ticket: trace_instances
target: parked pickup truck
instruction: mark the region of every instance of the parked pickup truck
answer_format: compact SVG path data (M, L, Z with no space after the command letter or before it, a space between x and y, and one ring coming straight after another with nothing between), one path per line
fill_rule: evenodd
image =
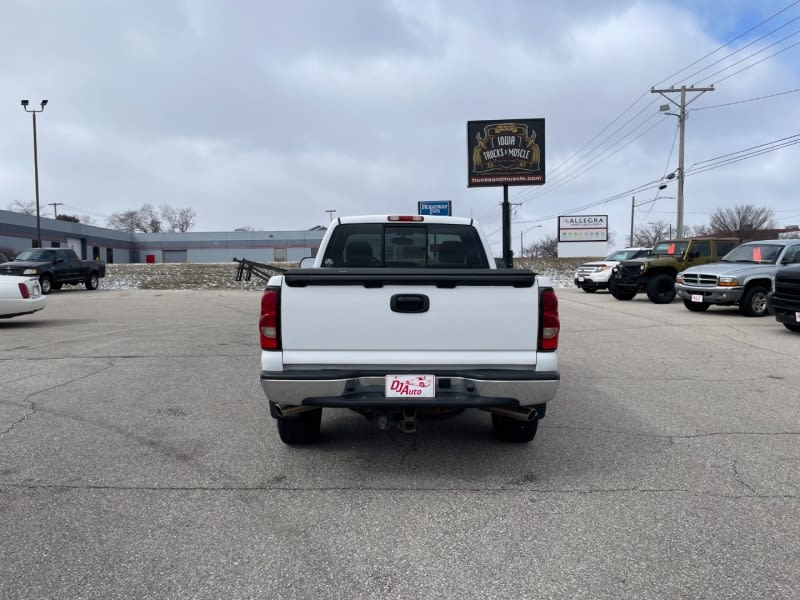
M759 317L767 315L767 295L772 288L772 281L778 271L786 265L800 262L800 240L778 239L745 243L737 247L722 258L720 262L689 268L677 275L675 288L687 309L697 312L705 311L712 305L730 306L738 305L740 312L746 316Z
M703 238L692 239L667 240L656 243L647 258L623 261L612 269L612 275L609 281L609 291L618 300L632 300L638 292L645 292L652 303L663 304L672 302L676 296L675 281L677 273L690 267L716 261L740 243L736 238Z
M496 268L485 235L471 218L415 216L348 216L332 222L309 268L298 268L271 277L262 297L259 325L261 352L261 383L282 441L288 444L310 443L319 438L322 408L350 409L366 417L381 429L395 428L414 433L418 420L451 415L468 408L489 411L497 439L513 442L531 442L559 385L557 351L560 327L557 298L550 281L529 270Z
M48 294L53 290L58 290L65 284L78 285L83 283L88 290L96 290L99 284L99 278L104 277L106 272L105 261L81 260L71 248L37 248L24 251L11 261L0 264L0 275L13 275L38 276L43 294Z
M769 293L767 299L768 311L789 330L795 332L800 332L800 263L782 269L775 275L773 291Z

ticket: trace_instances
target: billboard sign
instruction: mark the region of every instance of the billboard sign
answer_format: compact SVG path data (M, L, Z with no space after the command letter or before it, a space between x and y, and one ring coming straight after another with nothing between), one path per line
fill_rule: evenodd
M542 117L534 119L517 119L493 121L468 121L467 126L468 168L468 187L522 185L541 185L545 183L545 121Z
M418 201L418 215L441 216L452 216L452 201Z
M573 215L571 216L559 216L558 242L608 242L608 215Z

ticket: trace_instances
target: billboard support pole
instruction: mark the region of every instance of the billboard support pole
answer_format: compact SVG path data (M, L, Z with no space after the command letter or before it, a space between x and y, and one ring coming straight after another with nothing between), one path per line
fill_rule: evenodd
M504 184L503 189L502 218L503 236L503 256L504 262L507 268L513 268L513 252L511 248L511 217L510 204L508 198L508 186Z

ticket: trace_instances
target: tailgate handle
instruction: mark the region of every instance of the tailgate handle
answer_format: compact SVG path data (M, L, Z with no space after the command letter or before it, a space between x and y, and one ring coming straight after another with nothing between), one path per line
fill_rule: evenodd
M428 311L430 302L428 296L423 294L396 294L391 297L390 306L392 311L400 313L422 313Z

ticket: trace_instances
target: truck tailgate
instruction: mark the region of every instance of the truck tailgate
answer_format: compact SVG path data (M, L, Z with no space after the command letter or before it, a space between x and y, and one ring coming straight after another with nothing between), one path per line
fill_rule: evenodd
M368 270L334 271L327 269L287 272L281 294L281 317L282 345L285 364L456 364L535 364L538 317L538 289L534 273L506 270L443 271L435 273L412 270Z

